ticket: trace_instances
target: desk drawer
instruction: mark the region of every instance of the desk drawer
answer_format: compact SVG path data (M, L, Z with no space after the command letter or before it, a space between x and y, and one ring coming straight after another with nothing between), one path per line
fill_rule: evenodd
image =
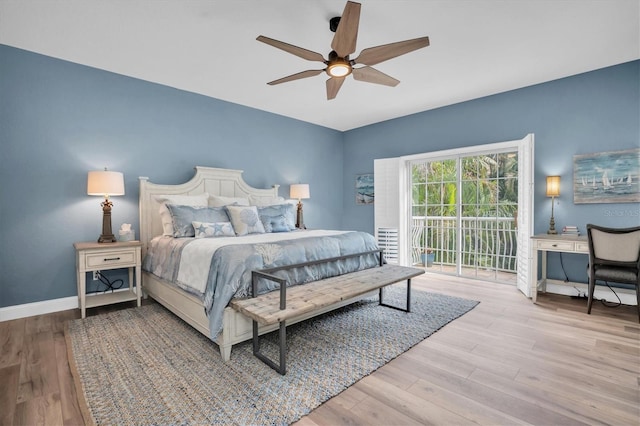
M86 257L86 264L87 268L94 268L98 269L106 267L112 267L122 265L130 265L135 264L136 254L136 250L126 250L124 251L110 252L87 254Z
M575 243L571 241L546 241L539 240L537 243L537 248L541 250L562 251L568 251L570 252L575 251Z
M577 252L584 253L589 253L589 247L588 242L577 242L576 245L575 249Z

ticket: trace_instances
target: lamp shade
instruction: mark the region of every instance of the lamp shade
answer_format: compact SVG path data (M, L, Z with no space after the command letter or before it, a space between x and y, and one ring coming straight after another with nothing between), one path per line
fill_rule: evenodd
M87 187L87 195L106 196L117 196L125 194L123 173L104 170L105 171L92 171L88 172Z
M560 176L547 176L546 181L546 196L549 197L556 197L560 195Z
M309 184L292 184L290 187L290 198L295 199L306 199L310 198Z

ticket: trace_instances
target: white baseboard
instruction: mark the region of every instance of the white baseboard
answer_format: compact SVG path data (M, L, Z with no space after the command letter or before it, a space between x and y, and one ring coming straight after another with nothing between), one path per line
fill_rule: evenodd
M77 295L69 297L0 308L0 322L32 316L79 308ZM558 280L547 280L546 292L571 296L576 296L587 293L588 288L587 284L570 282L565 282ZM618 288L614 288L623 304L628 305L635 305L637 304L634 290ZM598 299L603 299L609 302L618 303L617 299L610 289L605 286L596 286L594 293L594 297Z
M547 279L546 292L571 296L587 295L588 285L584 283L566 282L558 280L551 280ZM631 289L619 288L613 287L623 305L637 305L635 290ZM619 302L615 295L607 286L597 285L594 291L594 299L603 299L608 302L617 303Z
M0 308L0 322L32 316L46 314L66 310L78 308L78 297L76 296L69 297L44 301L30 303Z

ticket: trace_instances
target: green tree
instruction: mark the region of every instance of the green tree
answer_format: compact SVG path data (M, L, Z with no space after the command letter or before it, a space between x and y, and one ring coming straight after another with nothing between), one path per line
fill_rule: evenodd
M453 225L454 221L434 218L457 217L458 199L458 189L461 194L461 216L471 218L514 217L517 211L517 188L518 162L516 153L501 153L466 157L460 159L460 170L456 159L415 163L412 167L412 212L414 217L432 217L431 222L423 221L414 225L421 229L414 230L413 235L420 235L414 242L414 260L421 249L428 246L436 251L436 261L453 262L452 253L445 253L437 247L438 242L443 242L443 238L455 240L456 231L445 228ZM496 240L495 231L476 226L481 231L466 233L463 243L470 255L467 261L471 264L485 264L490 267L493 261L492 256L482 259L476 258L473 248L483 244L494 244ZM498 241L498 246L507 251L514 248ZM457 241L446 241L446 247L454 247ZM458 171L460 175L460 189L458 185Z

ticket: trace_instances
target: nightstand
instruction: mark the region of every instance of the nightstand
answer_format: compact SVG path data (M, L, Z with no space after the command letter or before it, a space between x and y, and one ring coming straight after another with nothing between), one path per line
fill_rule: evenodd
M76 254L77 281L79 304L81 311L81 317L85 318L87 308L128 301L137 300L137 306L141 306L141 241L136 241L125 242L107 243L84 242L74 243ZM126 268L129 268L129 290L117 291L109 293L97 294L86 296L86 273L89 272ZM134 270L135 272L135 288L134 285Z

